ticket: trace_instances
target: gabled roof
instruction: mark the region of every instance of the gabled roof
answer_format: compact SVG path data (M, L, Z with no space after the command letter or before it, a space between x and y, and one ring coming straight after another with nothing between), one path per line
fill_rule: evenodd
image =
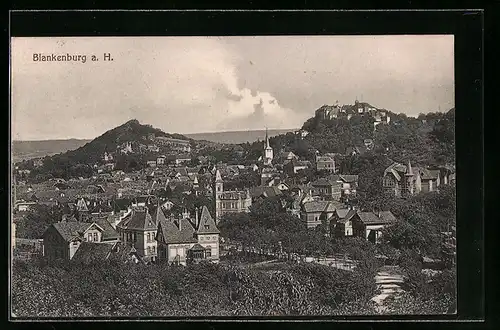
M342 217L339 216L340 220L339 221L340 223L344 223L350 220L357 212L356 210L340 209L336 211L343 211L339 214L342 215L344 216ZM338 214L340 213L336 213ZM348 212L345 212L346 211Z
M98 260L106 260L112 252L113 248L114 248L115 244L104 243L100 243L82 242L81 244L75 253L72 259L73 263L77 261L87 263Z
M250 190L250 194L252 198L254 198L262 196L262 195L266 197L274 197L282 195L282 192L275 186L258 186L256 187L252 187Z
M90 223L91 222L79 222L72 221L68 222L58 222L52 225L56 230L66 242L70 242L77 238L81 239L86 230L95 225L102 233L106 230L100 226L100 225L94 222Z
M66 242L70 242L76 238L81 238L84 233L93 223L79 222L59 222L52 225L56 230Z
M207 249L205 248L199 244L197 243L192 246L190 250L193 251L204 251Z
M197 233L200 234L219 234L220 232L215 223L207 207L203 206L199 220L199 224L197 229Z
M108 216L101 217L99 216L92 216L92 221L94 222L103 229L102 234L102 240L108 240L117 239L119 238L119 234L117 232L113 227L108 220Z
M389 211L384 211L377 214L373 212L357 212L358 215L361 221L365 224L387 224L396 221L396 219L393 214Z
M335 184L335 181L327 179L328 178L319 178L313 182L312 183L313 186L330 186Z
M125 229L138 230L144 231L145 230L155 230L157 227L157 225L149 213L147 207L136 208L138 207L132 209L132 212L125 217L117 226Z
M341 181L348 183L353 183L358 181L358 175L340 175L338 176Z
M311 201L303 204L303 208L306 213L325 212L330 203L329 201Z
M191 223L188 219L182 219L175 221L170 221L165 219L161 219L159 225L158 232L161 233L163 237L161 241L166 244L191 243L197 243L198 241L195 237L195 230Z

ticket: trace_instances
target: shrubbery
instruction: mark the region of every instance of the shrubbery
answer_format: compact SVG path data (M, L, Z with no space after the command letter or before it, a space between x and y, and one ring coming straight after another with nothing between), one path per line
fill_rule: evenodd
M177 266L124 264L112 261L87 264L68 263L54 266L16 261L13 268L12 287L13 312L20 317L43 316L47 317L124 316L151 316L272 315L332 315L345 313L346 305L358 304L374 291L374 280L365 276L360 282L361 273L353 273L315 264L282 264L279 269L270 271L219 264L203 263L187 267Z

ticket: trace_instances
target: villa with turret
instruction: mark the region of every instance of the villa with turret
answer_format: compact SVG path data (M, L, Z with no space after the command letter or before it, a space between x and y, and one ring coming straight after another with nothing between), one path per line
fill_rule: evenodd
M218 223L221 216L227 213L234 213L249 212L249 209L252 203L252 199L249 190L242 190L224 191L224 187L223 180L221 176L220 172L217 168L214 183L214 190L213 188L215 203L215 213L216 222Z

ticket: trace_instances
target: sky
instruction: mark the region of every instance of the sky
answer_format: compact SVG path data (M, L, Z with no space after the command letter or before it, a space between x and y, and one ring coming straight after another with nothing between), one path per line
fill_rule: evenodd
M416 116L420 113L448 110L454 106L454 40L452 35L403 36L268 36L246 37L139 37L11 38L11 130L13 140L92 139L133 118L169 133L192 133L242 130L299 128L323 104L353 104L356 99L398 113ZM86 55L86 62L45 62L33 60L33 54ZM114 61L104 61L103 53L110 53ZM97 55L98 61L91 61L91 54Z

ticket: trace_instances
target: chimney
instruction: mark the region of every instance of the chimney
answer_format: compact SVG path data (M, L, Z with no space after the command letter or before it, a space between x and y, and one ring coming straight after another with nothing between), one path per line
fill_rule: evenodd
M182 220L184 219L179 219L178 223L179 231L182 231Z
M196 229L198 228L199 224L199 218L198 211L198 207L196 207L195 210L195 223Z

